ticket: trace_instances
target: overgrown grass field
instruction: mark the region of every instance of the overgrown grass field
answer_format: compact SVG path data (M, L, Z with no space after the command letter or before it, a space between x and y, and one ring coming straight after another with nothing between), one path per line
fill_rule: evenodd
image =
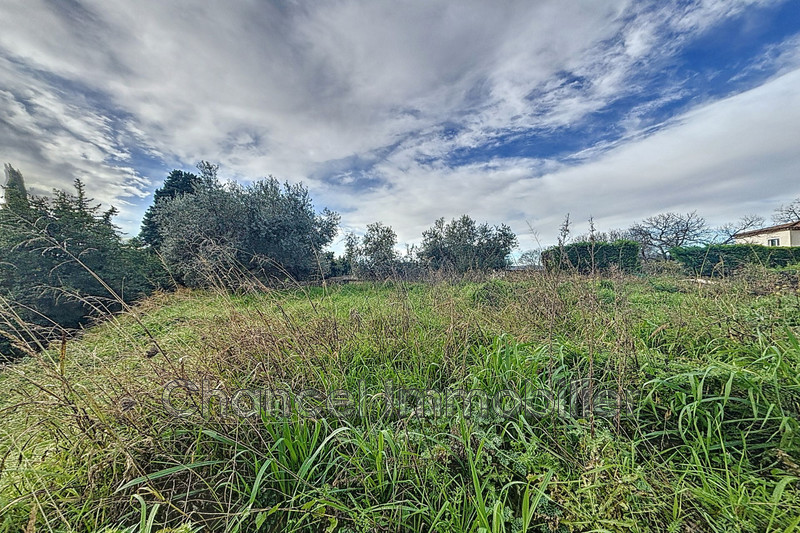
M68 341L0 370L0 531L378 531L494 532L553 531L788 532L800 530L800 293L765 274L703 283L666 276L572 276L537 273L504 279L453 282L367 284L231 293L209 290L160 294Z

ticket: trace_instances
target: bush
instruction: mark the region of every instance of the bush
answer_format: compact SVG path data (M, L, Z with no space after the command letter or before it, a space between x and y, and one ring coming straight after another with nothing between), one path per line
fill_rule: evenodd
M153 217L157 224L161 243L159 251L174 276L188 286L200 286L220 281L232 288L252 275L265 281L286 279L307 280L320 275L323 248L331 242L337 231L339 215L326 209L319 213L314 210L308 191L304 186L278 182L275 178L267 178L244 187L234 183L223 184L213 180L207 180L195 189L195 193L181 195L155 204Z
M776 268L785 267L800 260L800 250L788 247L767 247L759 245L743 244L735 244L733 245L716 245L685 247L677 247L670 249L670 255L688 271L696 275L709 276L716 275L727 276L745 265L754 264L763 266L767 268Z
M513 294L513 289L511 284L502 280L491 280L477 287L471 294L471 298L474 303L494 307L498 307L504 302L510 299Z
M575 270L581 273L590 273L594 271L606 271L615 267L623 272L630 273L641 270L641 246L637 242L625 240L618 240L612 243L604 242L580 242L561 247L554 247L542 252L542 262L548 270L558 269Z

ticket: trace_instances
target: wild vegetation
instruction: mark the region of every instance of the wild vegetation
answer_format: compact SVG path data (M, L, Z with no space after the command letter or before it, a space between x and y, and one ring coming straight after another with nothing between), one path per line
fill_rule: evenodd
M197 531L424 531L513 532L632 531L788 532L800 530L800 295L797 267L786 261L769 269L757 252L739 253L736 268L714 270L710 279L689 278L675 261L664 261L660 250L679 238L683 247L708 228L695 214L654 216L645 226L663 237L630 241L631 232L595 233L569 241L566 220L558 244L542 258L558 258L558 269L503 271L517 238L508 227L475 223L469 216L434 223L418 248L399 255L395 230L379 222L369 225L363 237L348 235L343 257L324 250L336 232L337 214L314 209L306 189L266 178L247 187L219 183L216 166L203 163L198 174L173 171L148 212L140 238L125 242L112 223L113 211L100 212L77 181L76 193L38 199L27 194L22 176L10 167L5 206L0 211L0 316L3 336L23 357L0 368L0 531L192 532ZM330 275L347 275L348 285L330 283ZM695 261L703 249L681 248ZM47 315L70 312L71 323ZM73 337L74 324L88 329Z
M59 339L90 319L118 311L166 283L166 273L157 259L132 243L123 241L112 220L117 211L112 208L104 211L86 195L84 184L76 179L74 194L55 190L52 197L35 197L27 194L21 173L6 165L9 178L5 204L0 207L0 358L18 354L21 344L33 350L40 348L52 339ZM20 342L15 349L9 339L16 339Z
M441 218L424 235L422 248L409 247L404 257L396 251L397 237L393 229L379 222L368 225L363 237L347 234L345 255L337 257L326 249L338 232L339 215L327 209L316 211L307 189L301 184L281 183L273 177L257 180L247 186L217 178L218 166L201 161L198 174L174 169L154 194L153 204L146 211L139 236L125 241L113 221L116 209L101 210L86 194L83 182L75 180L75 194L56 190L50 198L29 195L21 172L6 164L5 202L0 205L0 330L0 358L13 358L26 350L39 349L102 316L120 310L156 290L203 286L222 280L234 291L253 282L273 286L296 282L314 282L329 277L354 275L362 279L421 279L436 271L445 275L505 268L517 240L507 225L478 224L466 214L446 225Z
M437 283L376 283L231 293L221 288L160 294L73 340L19 362L1 373L3 426L0 492L1 528L14 532L34 523L37 531L156 531L165 527L194 531L794 531L800 523L800 440L798 434L800 301L796 280L752 270L711 286L673 277L577 276L560 273L526 273L511 278ZM480 410L474 401L455 402L453 411L437 412L436 392L481 391L492 397L502 390L499 410ZM237 391L292 391L288 412L254 405L252 396L238 396L236 413L231 403Z

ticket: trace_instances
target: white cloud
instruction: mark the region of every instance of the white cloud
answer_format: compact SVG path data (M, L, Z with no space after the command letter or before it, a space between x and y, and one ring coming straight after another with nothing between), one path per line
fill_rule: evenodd
M796 141L800 136L800 70L795 70L752 90L697 109L677 118L671 125L648 136L624 143L584 163L568 166L546 161L518 159L499 161L494 165L475 165L454 170L419 165L399 175L391 163L382 169L396 186L390 190L380 190L356 200L362 207L353 218L359 228L378 218L401 229L400 238L412 241L439 216L453 217L465 212L496 223L507 221L521 235L522 247L536 246L528 228L529 222L544 244L554 243L562 218L569 212L577 233L585 232L590 215L600 229L626 227L636 220L664 211L697 211L715 225L734 220L750 212L769 214L774 207L800 195L800 163ZM399 206L396 198L405 199Z
M85 182L95 198L106 205L115 205L121 210L121 220L135 221L139 213L130 209L126 198L145 196L146 183L129 164L129 154L119 133L113 130L112 119L100 112L88 109L84 102L67 97L41 82L33 72L23 76L6 60L0 57L0 79L7 80L0 92L0 106L5 112L0 121L5 133L0 139L0 150L8 162L23 171L32 194L48 194L53 188L70 189L72 180L79 178Z
M0 5L4 29L0 34L0 107L11 127L0 135L0 151L40 187L65 186L75 176L86 176L91 195L122 207L124 228L134 232L140 207L126 206L160 178L135 169L135 151L142 150L171 167L206 159L222 162L224 171L240 178L267 175L309 181L317 201L345 209L344 224L355 228L379 218L394 225L403 239L412 239L438 215L453 216L469 211L482 220L515 221L518 231L526 217L548 224L574 203L580 211L583 183L575 174L597 175L592 187L613 191L632 176L623 157L615 168L613 156L683 131L678 125L597 159L569 167L555 161L509 158L451 169L440 160L457 149L482 146L501 136L533 131L545 134L580 122L617 99L640 90L636 74L662 68L684 41L760 2L748 0L704 0L696 2L573 1L449 2L398 2L363 0L308 2L211 2L191 5L157 1L88 0L84 1L8 0ZM376 162L370 172L375 190L357 189L358 170L346 167L347 161ZM646 104L632 111L621 126L632 134L649 125L642 117L648 110ZM325 169L341 169L341 180L322 181ZM669 86L662 101L680 96L681 86ZM640 209L646 202L630 200L630 208ZM444 133L448 123L457 127L455 133Z

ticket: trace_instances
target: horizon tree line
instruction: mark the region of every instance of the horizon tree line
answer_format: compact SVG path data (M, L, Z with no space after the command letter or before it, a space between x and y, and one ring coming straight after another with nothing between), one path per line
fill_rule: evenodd
M519 239L507 224L479 223L466 214L448 221L441 217L422 233L421 242L399 253L395 229L379 221L367 225L364 235L345 233L343 256L326 249L339 232L340 214L327 209L316 210L305 185L282 182L271 176L246 185L218 179L218 166L201 160L196 173L175 169L167 176L144 215L139 235L126 241L113 221L117 209L104 209L87 195L84 183L75 179L73 192L54 190L51 196L29 195L21 171L5 164L4 204L0 204L0 354L9 351L9 337L20 337L34 343L86 324L92 317L115 311L155 290L182 285L201 288L216 283L235 290L248 279L264 283L313 280L331 276L354 275L365 280L418 279L433 271L458 276L470 271L487 271L507 268ZM736 233L762 226L766 219L754 214L714 229L695 211L687 213L662 213L644 219L623 230L595 231L570 239L569 216L562 226L558 243L632 240L640 243L643 261L668 259L669 248L699 244L731 242ZM776 209L773 219L776 223L800 221L800 198ZM522 252L520 262L536 263L540 258L537 251Z
M657 214L634 223L627 228L604 231L596 231L591 217L589 232L570 237L571 223L568 213L562 224L557 247L570 243L592 242L601 243L612 243L618 241L635 241L641 246L641 260L645 262L657 260L664 261L670 259L669 252L670 248L716 244L726 245L734 243L736 234L765 227L767 221L765 217L755 214L744 215L734 222L726 223L718 227L713 227L695 211L685 213L667 212ZM773 211L772 222L776 225L800 221L800 197L787 204L781 205ZM538 264L540 253L535 250L527 250L521 254L520 261L524 264Z
M54 190L49 197L29 194L21 171L5 164L4 202L0 206L0 358L33 349L85 325L94 318L118 311L156 290L173 288L176 284L194 287L220 285L233 291L252 281L267 285L279 282L313 280L338 274L354 274L365 279L418 278L435 269L459 274L471 270L487 270L505 267L517 238L507 225L476 224L467 214L446 224L442 218L424 235L422 247L408 247L404 256L396 251L397 237L392 228L380 222L371 223L361 239L352 233L345 237L348 247L343 257L326 250L339 231L339 214L325 208L317 212L305 185L282 182L271 176L246 185L218 179L218 166L201 161L197 174L175 169L155 192L153 202L144 215L140 235L126 240L112 220L118 214L115 208L104 209L87 195L84 183L75 179L73 192Z

